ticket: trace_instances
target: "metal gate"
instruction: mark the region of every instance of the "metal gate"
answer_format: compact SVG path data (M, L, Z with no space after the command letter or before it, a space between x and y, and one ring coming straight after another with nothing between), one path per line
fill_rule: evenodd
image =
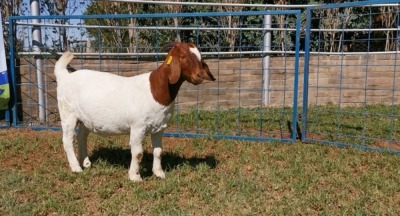
M302 122L302 139L306 142L314 142L344 147L353 147L368 150L388 150L400 153L400 125L398 121L400 116L400 92L398 87L399 79L398 54L399 48L399 1L363 1L339 4L325 5L307 8L306 13L307 20L306 27L305 56Z
M176 33L181 35L182 41L196 43L217 81L194 86L187 83L182 86L176 101L176 114L165 135L180 137L195 137L210 136L214 137L247 140L274 140L288 142L296 140L297 134L297 113L301 10L278 10L273 11L222 12L216 13L145 14L48 16L15 16L9 18L9 27L10 35L17 34L17 38L11 38L10 67L13 91L12 123L14 127L27 127L35 129L59 129L60 125L56 97L56 84L53 72L55 61L67 47L75 53L76 58L70 65L75 69L91 69L111 72L124 76L130 76L154 70L164 59L166 52L161 49L165 43L175 40ZM190 23L179 26L168 25L173 18L191 19ZM237 26L225 26L223 19L237 19ZM234 48L227 41L227 34L234 34ZM41 31L40 41L34 38L37 30ZM112 26L102 24L104 20L115 24ZM135 25L128 25L131 19L135 19ZM61 32L66 32L66 37L61 37ZM284 46L274 46L281 42Z

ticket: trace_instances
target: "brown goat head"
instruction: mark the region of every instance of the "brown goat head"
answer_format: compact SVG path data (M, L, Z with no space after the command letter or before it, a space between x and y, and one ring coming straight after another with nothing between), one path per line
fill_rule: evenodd
M170 49L164 64L168 65L171 69L170 74L168 74L169 83L174 84L183 79L193 84L197 85L203 82L203 80L215 81L214 77L211 73L208 66L204 61L201 56L200 52L194 44L190 43L185 43L174 42L165 46L168 47L173 47Z

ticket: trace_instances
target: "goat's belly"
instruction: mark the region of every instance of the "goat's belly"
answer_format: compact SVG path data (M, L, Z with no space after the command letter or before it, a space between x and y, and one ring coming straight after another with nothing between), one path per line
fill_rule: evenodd
M138 130L142 130L147 134L153 134L163 130L168 127L168 123L171 116L172 115L167 115L165 118L154 121L149 120L148 119L146 123L140 122L141 123L134 122L130 124L111 124L109 123L107 124L103 122L99 122L97 123L89 121L82 121L89 130L97 134L108 135L126 135L130 134L131 129Z
M95 133L102 134L129 134L131 130L140 131L153 134L158 132L166 128L169 121L173 115L174 105L165 107L158 104L154 104L148 108L144 109L140 112L136 109L132 111L128 110L106 109L92 107L89 109L82 109L82 108L75 110L78 118L86 127ZM92 110L91 112L87 112L86 110Z
M110 125L98 124L100 125L94 124L85 124L86 127L93 132L97 134L108 135L121 135L126 134L126 135L130 133L130 128L129 126L115 125Z
M99 126L92 125L92 126L85 125L88 129L94 133L102 135L129 135L130 133L131 128L129 127L108 126L103 125ZM153 134L163 130L168 127L168 126L167 122L159 125L150 125L146 128L144 128L146 134ZM139 130L142 128L136 128Z

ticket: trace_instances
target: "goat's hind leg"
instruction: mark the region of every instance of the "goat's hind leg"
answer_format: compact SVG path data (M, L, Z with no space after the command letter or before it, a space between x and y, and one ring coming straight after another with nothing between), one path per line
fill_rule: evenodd
M165 174L162 168L161 162L162 146L162 141L163 131L161 131L151 135L152 144L153 148L153 166L152 170L155 176L156 176L163 179L165 178Z
M91 165L91 163L88 156L87 149L87 139L90 132L90 131L83 123L79 123L78 130L77 138L79 157L79 161L82 166L86 168L89 168Z
M74 114L67 102L62 99L58 98L58 104L60 115L63 135L62 139L64 148L70 167L73 172L82 172L82 169L75 154L73 145L73 141L75 132L75 128L77 124L77 119Z
M62 124L63 136L62 141L63 139L63 145L70 167L73 172L82 172L82 169L75 154L73 146L73 140L75 131L75 127L77 122L77 120L72 114L67 117L62 118Z

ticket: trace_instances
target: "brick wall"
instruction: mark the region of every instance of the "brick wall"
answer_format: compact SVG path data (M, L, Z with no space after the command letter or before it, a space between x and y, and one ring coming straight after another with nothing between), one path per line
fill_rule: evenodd
M378 55L360 56L354 55L352 56L327 56L313 57L310 62L309 101L310 104L325 104L329 103L336 104L340 103L344 106L349 106L360 105L366 102L368 104L374 104L385 103L383 104L399 103L399 88L397 87L400 82L400 69L397 65L400 63L399 58L395 55Z
M351 55L347 56L312 56L310 60L309 91L309 104L316 104L321 105L326 104L359 105L365 101L369 104L380 103L398 103L400 94L397 87L400 82L398 62L396 55L380 55L358 56ZM223 108L240 106L245 107L259 106L263 100L262 58L247 58L207 59L206 61L217 80L216 82L207 82L198 86L194 86L188 83L184 83L177 99L178 109L188 109L198 106L202 108ZM270 82L270 106L292 106L294 85L294 57L277 57L271 57ZM113 71L125 77L148 72L156 68L161 62L154 59L144 59L104 58L100 60L95 58L89 59L74 59L71 65L75 69L83 68L106 71ZM17 90L20 103L19 107L23 114L19 118L36 118L38 112L37 99L36 69L34 65L35 59L19 59L17 71L21 74L17 79L20 84ZM55 59L43 59L43 66L44 78L49 120L58 118L56 96L56 84L53 72ZM300 61L299 91L298 98L301 106L303 87L303 57Z

